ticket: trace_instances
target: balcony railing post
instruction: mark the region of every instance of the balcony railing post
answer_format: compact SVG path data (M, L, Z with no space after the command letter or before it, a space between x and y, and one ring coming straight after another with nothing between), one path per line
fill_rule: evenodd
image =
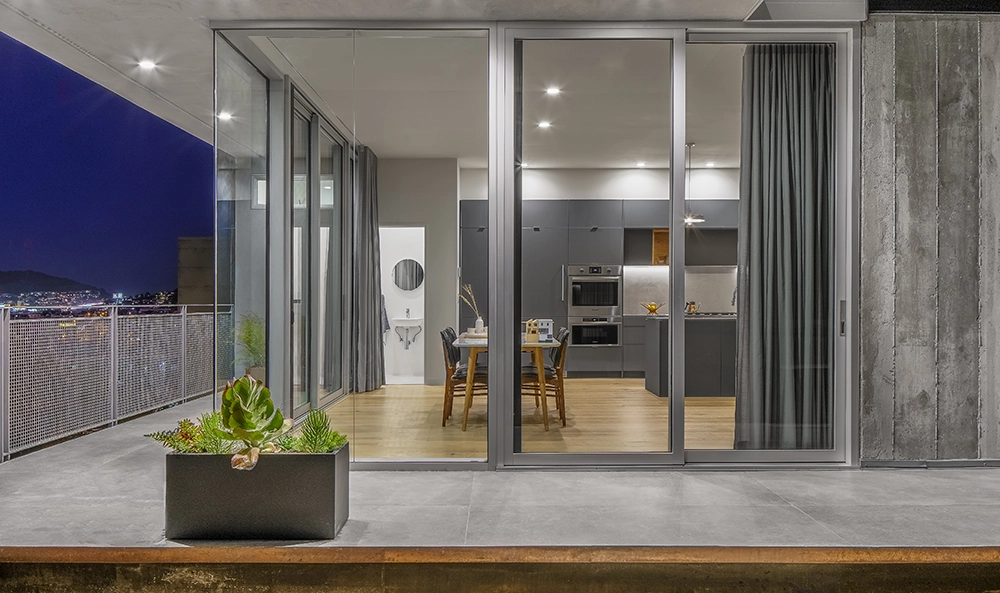
M10 330L11 310L9 306L5 305L0 308L0 462L8 460L10 445L9 441L10 379Z
M184 400L188 397L188 387L187 376L188 372L187 363L187 330L188 326L187 309L187 305L182 305L180 310L181 320L181 350L180 354L181 366L181 399Z
M119 367L118 314L118 306L110 306L110 329L109 333L110 341L111 362L110 375L111 413L112 425L116 425L118 421L119 399L118 379Z

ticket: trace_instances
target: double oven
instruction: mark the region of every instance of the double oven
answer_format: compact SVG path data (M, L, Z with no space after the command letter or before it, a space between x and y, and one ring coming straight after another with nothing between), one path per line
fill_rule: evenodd
M567 266L567 284L570 288L567 313L570 332L570 346L619 346L621 342L622 312L622 265L579 264Z

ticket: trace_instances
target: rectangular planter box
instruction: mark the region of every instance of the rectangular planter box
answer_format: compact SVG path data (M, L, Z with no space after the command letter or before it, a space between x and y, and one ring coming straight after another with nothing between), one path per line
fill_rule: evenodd
M170 453L166 457L165 536L170 539L273 539L298 540L335 538L347 520L349 512L349 447L345 446L335 453L321 454L294 453L262 454L255 468L249 471L231 469L231 455Z

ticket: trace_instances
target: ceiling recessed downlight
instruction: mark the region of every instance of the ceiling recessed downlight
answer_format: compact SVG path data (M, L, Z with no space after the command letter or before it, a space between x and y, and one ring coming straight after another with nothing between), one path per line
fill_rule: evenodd
M326 190L331 190L332 188L332 186L324 186L323 189Z
M545 129L550 128L551 124L551 122L547 121L542 121L538 123L538 127L541 128Z
M705 166L708 168L713 168L715 167L715 163L713 162L707 162Z
M225 111L221 112L220 112L218 116L219 120L224 121L229 121L232 119L232 115L230 112Z
M149 71L156 68L156 64L153 60L145 59L138 63L139 67L143 70Z
M560 88L553 86L551 86L546 89L546 94L550 96L554 96L560 94L561 90Z
M636 163L636 167L639 168L644 168L646 167L646 163L641 161Z

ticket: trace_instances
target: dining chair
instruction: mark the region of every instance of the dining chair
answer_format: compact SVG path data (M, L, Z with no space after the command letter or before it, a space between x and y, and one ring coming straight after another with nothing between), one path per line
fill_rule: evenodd
M460 396L464 398L468 374L467 364L461 362L461 351L453 342L458 338L454 328L447 327L440 332L446 368L446 374L442 422L442 427L446 426L447 419L452 415L454 398L457 390L461 389ZM487 395L488 383L487 366L477 364L474 374L472 396Z
M566 426L565 395L564 387L565 363L568 343L569 331L565 328L561 328L557 335L557 341L561 342L557 348L553 348L550 354L551 367L548 363L544 368L546 391L546 396L555 398L562 426ZM537 409L541 392L537 374L537 368L531 365L523 365L521 372L522 395L534 395Z

